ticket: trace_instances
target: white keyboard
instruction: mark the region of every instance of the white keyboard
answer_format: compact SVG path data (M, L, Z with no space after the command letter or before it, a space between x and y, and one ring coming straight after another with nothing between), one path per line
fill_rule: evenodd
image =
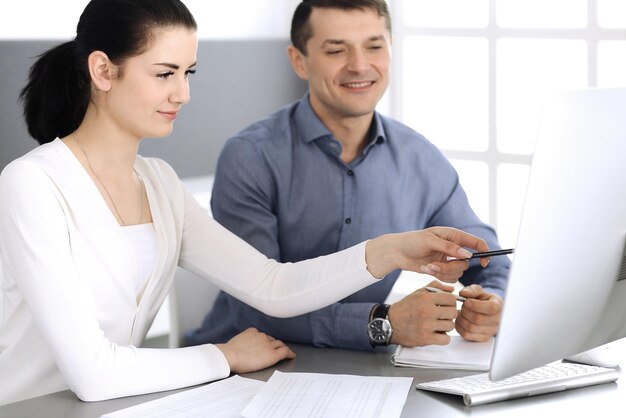
M417 389L439 392L462 396L466 406L471 406L511 399L536 395L610 382L617 380L619 373L618 369L600 367L574 363L557 361L499 381L491 381L486 373L422 383L416 385Z

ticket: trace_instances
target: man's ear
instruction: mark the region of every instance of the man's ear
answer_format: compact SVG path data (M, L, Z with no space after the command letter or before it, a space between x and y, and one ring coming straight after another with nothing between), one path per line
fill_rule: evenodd
M308 72L306 67L305 58L306 58L302 52L291 44L288 48L288 54L292 67L298 76L299 77L304 80L308 80Z
M108 92L112 86L112 80L114 79L117 72L117 66L111 62L106 54L101 51L93 51L88 58L88 67L91 79L94 86L97 90Z

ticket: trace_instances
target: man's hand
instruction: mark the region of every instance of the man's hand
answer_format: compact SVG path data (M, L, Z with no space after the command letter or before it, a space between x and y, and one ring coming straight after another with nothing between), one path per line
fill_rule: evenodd
M451 339L446 333L454 329L454 321L458 315L455 296L450 293L432 293L422 289L418 289L390 307L388 314L393 330L391 344L399 344L407 347L431 345L447 345ZM451 293L454 288L437 281L433 281L427 285L438 288Z
M483 342L488 340L498 332L503 304L503 300L498 296L484 291L480 285L471 285L460 291L459 294L467 298L463 305L456 322L455 327L458 333L465 339L470 341Z

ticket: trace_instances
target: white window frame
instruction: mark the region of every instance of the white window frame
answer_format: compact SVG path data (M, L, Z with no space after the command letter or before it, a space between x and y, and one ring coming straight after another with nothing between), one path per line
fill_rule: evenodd
M487 222L494 226L498 226L498 167L502 164L519 164L529 166L533 157L527 155L504 153L497 148L497 104L496 57L498 40L506 38L584 40L588 45L588 87L596 87L598 75L598 43L607 40L626 40L626 30L599 27L597 16L597 0L587 0L587 27L572 29L501 28L496 23L496 0L489 0L489 21L487 26L482 28L421 28L406 26L403 20L403 0L393 0L388 2L393 21L393 46L391 80L388 95L388 114L402 122L404 96L405 92L403 88L404 70L403 54L405 39L410 36L420 36L476 38L486 39L488 43L489 95L488 148L484 151L469 151L442 149L448 158L456 160L477 161L487 163L489 172L489 218Z

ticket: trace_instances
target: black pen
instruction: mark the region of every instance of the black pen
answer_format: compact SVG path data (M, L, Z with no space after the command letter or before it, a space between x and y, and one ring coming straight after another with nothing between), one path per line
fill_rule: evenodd
M495 256L506 255L514 253L514 249L510 248L512 249L503 249L484 252L477 252L472 254L472 256L467 259L466 260L478 258L489 257ZM448 257L447 256L446 261L452 261L461 260L460 258L454 257Z

